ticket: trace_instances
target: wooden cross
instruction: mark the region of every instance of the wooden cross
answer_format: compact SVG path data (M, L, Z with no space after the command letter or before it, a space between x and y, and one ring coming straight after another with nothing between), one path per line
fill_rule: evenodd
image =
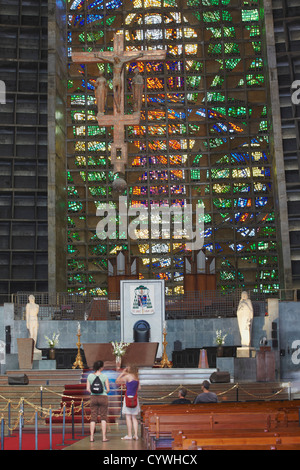
M140 121L140 110L129 115L124 115L124 75L123 70L125 63L129 63L137 59L141 61L166 60L166 51L124 51L124 37L123 33L116 33L114 36L114 50L103 52L72 52L72 58L73 62L86 63L97 63L108 62L113 64L114 111L112 115L105 115L101 113L96 114L99 126L114 126L114 140L111 149L111 162L114 167L114 173L120 172L124 173L126 164L128 159L127 146L125 142L125 125L138 125Z

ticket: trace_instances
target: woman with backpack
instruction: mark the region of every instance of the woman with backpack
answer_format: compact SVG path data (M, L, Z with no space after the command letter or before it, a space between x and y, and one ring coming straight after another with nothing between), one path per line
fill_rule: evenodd
M106 424L107 420L108 406L108 398L107 394L110 390L108 378L105 374L102 373L104 366L104 362L100 360L95 362L93 368L94 372L89 374L87 378L86 388L89 393L91 393L90 404L91 411L90 432L90 442L94 442L94 436L95 428L98 416L100 414L101 425L102 431L102 441L104 442L108 441L106 434L107 425Z

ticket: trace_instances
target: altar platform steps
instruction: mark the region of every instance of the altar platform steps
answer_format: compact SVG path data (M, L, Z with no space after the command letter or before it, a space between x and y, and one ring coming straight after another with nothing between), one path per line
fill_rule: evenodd
M60 386L52 386L51 389L43 388L42 393L41 392L40 386L32 385L20 385L16 386L6 385L0 385L0 407L2 410L4 405L9 399L12 403L12 407L16 407L22 397L23 399L31 404L41 405L41 399L42 401L43 407L48 408L49 406L53 406L57 405L60 401L64 391L64 387Z
M39 410L39 426L45 426L45 418L40 416L40 411L41 407L46 410L59 408L66 384L80 383L82 375L82 370L36 370L30 369L28 370L8 370L5 375L0 375L0 406L5 424L5 432L7 431L8 421L8 401L11 402L10 418L12 428L18 422L21 398L24 398L25 428L33 426L35 410ZM8 383L9 377L20 376L25 374L28 378L30 382L26 385L21 384L13 385Z
M82 424L82 411L83 409L84 421L84 426L85 430L89 426L90 420L90 408L89 404L90 396L86 389L86 381L87 375L92 371L83 371L81 379L81 383L67 384L65 385L62 398L59 407L53 411L52 423L54 427L60 427L62 424L62 417L61 410L65 403L66 412L65 421L66 425L70 426L73 421L76 426ZM108 395L108 417L107 421L109 425L113 425L118 424L121 417L121 406L123 393L119 387L115 386L114 382L110 376L110 385L111 389ZM45 419L47 425L49 423L49 419ZM72 415L72 404L73 406L73 418Z
M6 384L0 384L0 402L1 416L4 420L4 431L6 436L8 432L9 414L8 402L11 402L10 411L10 429L17 429L20 415L21 400L23 397L24 409L24 416L25 420L24 425L25 430L34 428L35 413L38 412L39 429L44 427L45 419L41 415L41 410L49 411L51 406L51 408L55 408L59 407L64 388L62 385L56 386L51 386L51 388L43 388L42 393L39 385L10 385Z
M218 370L215 368L161 368L157 367L153 368L141 367L139 370L139 375L141 386L148 385L179 385L190 384L200 385L204 380L208 380L213 373Z
M82 377L83 371L80 369L63 369L55 370L57 369L45 370L24 369L22 370L12 370L6 371L6 374L0 376L0 385L8 384L8 376L18 376L23 374L27 375L29 381L29 385L57 386L61 386L64 387L64 385L69 384L80 383Z

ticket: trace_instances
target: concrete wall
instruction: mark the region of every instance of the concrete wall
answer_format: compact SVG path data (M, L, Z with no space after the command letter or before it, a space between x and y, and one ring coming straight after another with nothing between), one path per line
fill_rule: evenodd
M296 351L300 349L300 302L279 302L279 324L278 328L279 332L279 346L280 352L281 378L286 379L292 379L300 381L300 352L298 355ZM299 344L297 345L297 340Z
M37 344L37 349L48 348L48 344L45 336L51 338L53 334L60 333L58 348L77 348L76 344L78 340L77 335L78 321L71 321L41 320L39 325ZM81 330L81 343L90 342L107 342L120 340L120 321L87 321L85 322L80 322ZM13 304L4 304L4 307L0 307L0 340L5 341L5 326L11 325L11 354L17 354L17 338L28 338L28 333L25 320L13 321Z
M47 111L48 119L48 292L52 293L61 292L66 292L66 257L67 253L66 216L67 209L66 190L66 144L67 140L66 131L66 111L67 105L66 100L67 78L67 57L66 42L67 38L66 5L64 1L58 0L48 0L48 107Z

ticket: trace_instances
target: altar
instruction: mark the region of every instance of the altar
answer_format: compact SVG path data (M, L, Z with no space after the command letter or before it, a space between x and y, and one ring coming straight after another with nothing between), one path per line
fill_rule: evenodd
M158 347L158 343L131 343L128 347L125 354L122 358L122 363L121 367L123 368L131 364L139 367L139 376L141 385L182 385L195 384L200 385L205 380L209 380L211 375L218 370L215 368L168 368L154 367ZM113 354L113 349L111 343L88 343L90 344L82 344L88 368L92 369L93 365L96 360L103 360L105 369L110 369L115 366L115 357Z
M152 368L155 362L158 348L158 343L154 342L153 343L149 342L145 343L139 342L141 343L131 343L127 348L122 360L121 367L125 367L129 365L135 365L138 367L148 367ZM95 361L102 360L105 367L111 367L116 361L113 351L112 343L86 343L81 346L83 346L85 356L88 367L92 369Z

